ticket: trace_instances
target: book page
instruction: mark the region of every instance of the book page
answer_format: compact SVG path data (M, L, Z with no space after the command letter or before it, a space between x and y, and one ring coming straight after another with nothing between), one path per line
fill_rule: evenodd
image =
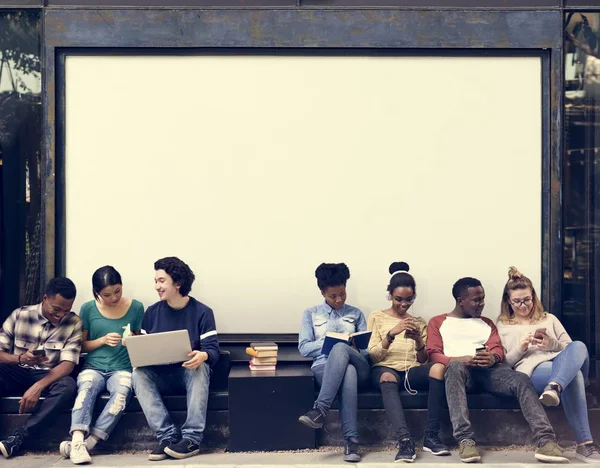
M344 333L328 332L324 335L327 337L329 337L348 341L351 335L346 334Z

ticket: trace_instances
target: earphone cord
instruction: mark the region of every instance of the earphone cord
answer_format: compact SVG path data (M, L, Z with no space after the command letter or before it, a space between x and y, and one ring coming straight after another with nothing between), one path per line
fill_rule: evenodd
M412 343L412 349L410 350L407 349L405 357L405 367L406 369L404 379L404 387L407 392L408 393L413 396L417 395L418 393L417 391L412 389L410 385L408 377L409 377L409 372L412 367L417 363L416 348L415 341L411 339ZM410 367L407 367L408 363L408 356L410 351L415 351L415 360L411 363Z

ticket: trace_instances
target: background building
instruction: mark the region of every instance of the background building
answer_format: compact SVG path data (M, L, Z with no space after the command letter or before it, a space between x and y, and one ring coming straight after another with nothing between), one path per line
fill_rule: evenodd
M367 312L383 305L387 265L396 259L409 261L420 284L417 312L426 318L449 309L451 280L466 275L482 277L488 293L487 315L495 318L507 268L514 263L537 282L548 310L560 317L572 336L588 344L598 376L600 319L598 297L600 254L597 223L599 52L600 3L573 0L327 1L267 0L225 1L193 0L62 0L0 2L1 294L1 312L5 318L17 304L38 301L41 285L56 273L76 278L82 300L90 297L89 277L101 262L119 267L133 295L152 302L151 262L159 256L175 254L187 259L198 274L198 295L214 306L221 329L230 334L288 334L297 332L301 310L319 299L311 273L320 261L347 261L351 269L350 300ZM179 232L168 229L173 219L185 220Z

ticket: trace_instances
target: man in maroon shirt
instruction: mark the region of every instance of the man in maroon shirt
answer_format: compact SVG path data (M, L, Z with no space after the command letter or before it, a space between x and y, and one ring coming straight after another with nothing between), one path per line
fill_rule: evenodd
M512 396L517 398L524 416L532 429L537 448L535 455L536 459L547 462L564 463L569 461L563 455L557 443L555 434L528 376L513 370L503 362L504 352L497 329L493 322L481 315L485 305L485 292L480 281L474 278L461 278L454 285L452 291L456 304L452 312L434 317L429 321L428 330L427 350L430 361L445 364L446 395L455 439L459 442L460 449L459 454L461 461L468 463L479 461L481 458L474 439L474 435L469 418L466 393L473 390L485 391L500 396Z

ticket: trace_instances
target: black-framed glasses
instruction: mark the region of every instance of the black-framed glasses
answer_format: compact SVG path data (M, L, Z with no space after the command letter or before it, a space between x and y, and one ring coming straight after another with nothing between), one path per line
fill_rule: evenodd
M522 307L520 306L524 305L528 306L532 304L533 300L532 298L526 298L524 299L518 299L510 300L510 302L513 306L518 307Z

